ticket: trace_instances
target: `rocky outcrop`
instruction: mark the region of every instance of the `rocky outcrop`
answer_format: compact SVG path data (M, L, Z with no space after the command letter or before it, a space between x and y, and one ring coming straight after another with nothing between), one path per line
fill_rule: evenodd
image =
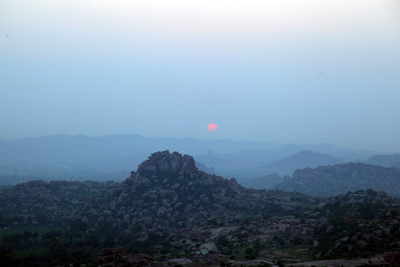
M152 154L145 162L122 183L108 182L76 182L58 181L47 183L40 181L21 184L4 191L0 198L0 220L14 226L39 224L43 226L51 224L83 226L101 235L104 229L113 229L115 236L111 244L127 246L126 240L138 247L148 247L154 252L169 253L202 254L225 253L230 254L257 240L276 246L299 244L312 246L310 254L330 258L342 255L356 256L364 252L373 253L380 243L393 248L400 240L397 236L400 218L397 211L400 202L389 198L386 193L370 190L344 194L327 199L320 197L310 197L297 192L288 192L247 189L238 184L235 178L228 179L197 170L191 156L165 151ZM104 266L138 266L145 263L160 264L146 254L127 254L121 249L104 249L99 257L99 265ZM7 218L8 214L14 215L21 214L31 215L31 209L40 214L46 214L47 218L40 216L32 216L30 221L24 217ZM210 259L199 255L199 261L210 267L214 264ZM396 235L396 240L389 239L389 235ZM134 250L138 252L149 252L149 250Z
M41 181L18 185L4 192L0 197L0 211L29 214L29 210L33 208L47 214L50 222L63 222L71 219L84 221L89 228L111 227L129 235L132 240L142 243L148 242L151 233L161 234L167 229L177 231L195 225L203 224L230 227L233 222L262 214L277 214L286 209L292 209L291 205L286 205L286 198L273 196L271 192L243 188L234 178L228 179L197 170L192 157L174 152L163 151L152 154L149 159L140 164L137 172L131 172L131 176L121 183L110 182L77 182L57 181L49 183ZM202 229L198 237L202 239L209 236L208 229ZM33 217L32 221L41 224L40 218ZM274 231L283 227L274 227Z
M385 261L389 263L391 267L392 266L400 266L400 253L396 252L392 253L390 253L386 255L383 257Z
M181 175L190 175L197 170L194 159L190 156L185 154L183 156L177 152L173 152L172 155L167 149L166 151L158 152L152 154L148 159L138 166L137 173L149 173L166 172L175 173Z

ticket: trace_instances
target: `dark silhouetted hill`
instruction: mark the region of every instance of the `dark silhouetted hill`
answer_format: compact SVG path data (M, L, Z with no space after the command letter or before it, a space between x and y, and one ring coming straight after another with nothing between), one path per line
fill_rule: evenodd
M208 174L197 169L193 157L175 152L162 151L154 153L139 165L136 172L132 171L129 177L120 183L109 181L103 182L55 181L47 182L39 180L19 184L0 191L0 226L2 233L0 244L0 259L4 266L20 266L7 264L16 260L11 251L27 254L23 266L40 266L31 262L44 261L47 265L56 258L62 266L82 266L82 262L87 262L89 266L177 266L181 263L192 266L281 266L282 260L289 266L317 266L303 261L345 258L358 259L351 262L336 262L334 266L398 266L399 257L390 253L399 249L400 199L388 197L387 193L372 190L349 192L328 198L307 196L298 192L285 192L278 190L256 190L242 187L234 180ZM318 187L328 177L337 183L364 181L378 180L395 182L398 169L352 163L297 171L294 180L307 187L314 184ZM373 255L386 253L384 258L374 259ZM43 249L50 252L43 255Z
M227 178L235 177L240 184L247 179L261 177L277 171L273 170L260 169L260 166L264 166L269 163L289 157L303 150L311 150L323 154L328 154L341 159L345 162L349 159L358 159L365 160L369 157L379 153L362 150L350 150L336 147L330 144L310 145L288 145L278 146L271 143L223 140L202 141L191 138L148 138L133 134L113 135L94 137L80 135L76 136L62 135L45 136L38 138L24 138L17 140L0 140L0 175L33 176L41 176L41 179L47 180L51 179L56 180L64 179L69 180L74 180L78 177L100 175L128 171L141 163L152 151L174 150L193 155L195 159L220 175ZM289 168L293 169L305 166L301 164ZM311 163L307 166L316 166L322 163L317 162L317 164Z

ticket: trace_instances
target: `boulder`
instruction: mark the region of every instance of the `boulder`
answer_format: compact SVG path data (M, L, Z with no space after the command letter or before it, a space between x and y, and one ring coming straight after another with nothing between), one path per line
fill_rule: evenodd
M357 242L356 245L358 248L363 249L367 248L368 244L366 241L362 240L361 240Z
M390 253L386 255L383 257L386 262L390 263L390 265L395 266L400 266L400 253L396 252L392 253Z
M101 266L108 266L109 263L113 263L116 258L119 257L120 257L126 254L124 248L122 247L119 247L115 248L104 248L100 251L99 256L97 261L100 265Z

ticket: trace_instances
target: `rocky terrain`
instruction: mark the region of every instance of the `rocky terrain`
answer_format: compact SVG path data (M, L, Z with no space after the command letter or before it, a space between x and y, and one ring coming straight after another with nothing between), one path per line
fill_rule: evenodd
M381 253L387 250L398 249L400 245L399 241L400 237L399 227L400 223L399 204L399 199L390 198L385 192L377 192L370 189L366 191L360 190L352 193L342 194L328 199L328 201L322 208L318 209L320 215L324 215L325 219L314 228L315 232L316 240L313 245L313 249L315 258L335 259L339 258L343 255L350 255L353 257L367 257L371 255Z
M387 168L375 165L369 165L362 163L348 163L339 165L327 166L321 166L314 169L309 168L297 170L293 173L293 177L286 176L281 183L276 188L288 191L297 191L312 196L323 196L327 197L362 189L366 190L370 188L379 191L384 191L393 196L400 196L400 169L396 168Z
M154 153L139 166L137 172L132 172L130 177L121 183L109 182L82 182L53 181L49 183L42 181L30 181L26 183L17 185L3 192L0 198L2 211L42 214L47 212L50 221L61 222L66 219L79 218L90 224L97 225L108 223L115 227L128 230L132 229L148 231L157 231L158 229L179 228L196 223L206 222L212 219L218 220L221 216L223 221L239 220L247 216L273 214L280 211L293 209L293 203L288 203L286 199L277 198L270 192L244 188L237 183L234 178L229 180L200 171L195 166L193 158L187 155L183 156L176 152L172 153L166 151ZM138 240L145 240L144 235L138 234Z
M0 235L2 247L22 251L36 244L45 247L50 259L89 265L116 266L156 266L180 265L195 266L254 266L289 265L301 261L367 257L396 250L400 242L399 225L399 199L389 197L388 193L369 190L343 194L328 198L308 196L298 192L285 192L278 190L259 190L244 188L233 179L226 179L197 170L193 157L175 152L163 151L154 153L146 160L123 182L103 182L31 181L3 190L0 195ZM362 164L353 167L361 173L363 169ZM38 230L38 234L31 235L27 229ZM344 175L355 173L348 170Z

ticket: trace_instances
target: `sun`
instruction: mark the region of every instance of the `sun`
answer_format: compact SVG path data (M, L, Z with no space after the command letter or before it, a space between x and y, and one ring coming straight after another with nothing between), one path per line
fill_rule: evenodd
M211 133L213 133L217 131L218 130L218 126L214 123L210 123L207 127L207 130Z

